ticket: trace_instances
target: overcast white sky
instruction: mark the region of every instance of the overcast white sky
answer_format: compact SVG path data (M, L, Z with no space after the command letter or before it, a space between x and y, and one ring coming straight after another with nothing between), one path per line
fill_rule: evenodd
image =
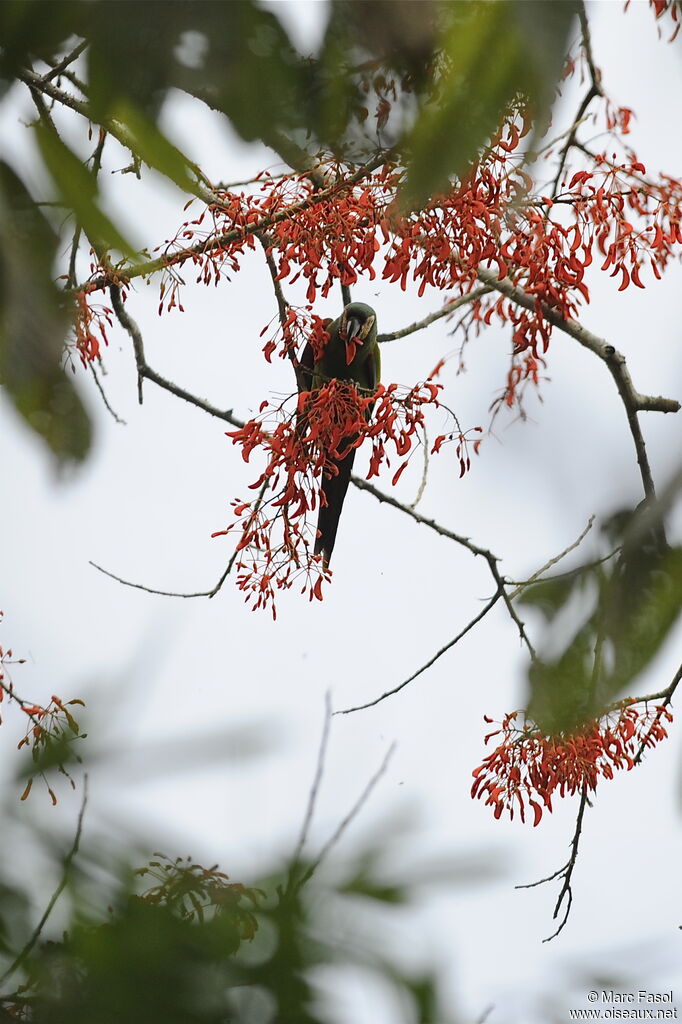
M14 676L18 691L39 699L53 693L86 697L94 746L115 748L120 754L93 771L89 827L149 836L151 848L192 855L248 884L296 841L315 763L326 689L337 709L369 699L405 678L459 631L492 592L487 570L459 548L351 488L334 554L334 580L322 605L288 593L279 603L277 620L248 610L231 581L214 600L172 600L121 587L89 567L90 559L129 579L172 591L207 589L218 579L230 554L229 541L209 537L228 523L230 499L244 495L253 475L224 435L225 425L148 384L139 408L130 339L116 327L105 355L107 395L126 426L113 423L85 372L77 377L97 425L96 447L84 468L68 480L56 480L44 452L4 402L0 407L4 453L2 642L30 659ZM335 827L395 740L397 748L386 775L338 850L339 858L397 817L411 822L392 849L392 860L411 875L422 861L495 868L495 878L420 890L424 900L406 915L386 918L384 941L439 965L463 1020L474 1021L492 1004L490 1024L568 1020L566 1007L585 1007L591 973L682 997L680 875L680 725L640 769L601 786L584 828L571 920L559 939L547 945L556 887L514 891L514 885L549 875L566 860L577 803L562 801L537 829L501 820L469 796L472 770L483 757L484 712L497 718L522 704L525 659L506 615L498 608L466 640L402 693L371 711L336 719L311 845L314 851ZM521 579L576 539L592 513L603 515L640 500L637 470L623 410L607 370L567 337L555 335L549 351L548 377L526 423L501 418L464 481L447 450L433 462L420 510L502 556L504 572ZM187 284L184 312L157 317L158 283L137 284L127 305L143 330L150 365L196 394L245 418L269 394L292 390L288 366L264 364L259 333L276 309L262 258L254 253L233 281L213 290ZM682 86L682 52L658 40L648 4L602 1L589 6L595 55L611 96L637 113L632 140L647 168L682 175L678 109ZM638 390L682 398L679 301L682 275L676 264L662 283L617 294L617 283L595 271L593 301L582 320L625 353ZM163 113L168 131L214 180L237 180L277 161L264 147L244 145L208 113L178 95ZM127 162L113 143L105 159L106 196L137 244L155 246L177 230L185 197L149 172L141 183L109 172ZM445 374L451 404L465 426L488 425L488 407L506 372L510 337L492 329L469 346L466 375ZM383 347L383 380L411 384L456 344L442 320L428 331ZM439 295L416 296L366 281L353 294L377 308L380 330L395 330L439 306ZM17 89L0 103L0 132L6 157L40 185L29 133L20 123L32 116L29 98ZM395 1024L401 1013L358 976L337 996L339 1024ZM656 478L660 485L679 463L681 419L648 414L644 427ZM301 45L313 44L323 11L317 3L273 4ZM667 686L679 663L679 629L637 687L642 693ZM195 743L189 760L171 756L158 771L147 751L163 741ZM248 745L234 736L255 728L268 749L259 756L231 759ZM411 502L419 482L419 470L402 478L397 494ZM339 313L338 295L315 307L322 316ZM77 805L66 796L53 813L66 821ZM560 125L576 104L571 89L555 120ZM13 765L12 732L3 743L7 765Z

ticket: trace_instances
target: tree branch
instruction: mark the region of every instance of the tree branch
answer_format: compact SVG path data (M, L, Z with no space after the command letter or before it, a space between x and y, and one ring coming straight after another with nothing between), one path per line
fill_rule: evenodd
M655 700L662 700L663 701L649 731L659 722L663 712L671 702L674 694L678 686L682 680L682 665L680 665L670 685L663 691L657 694L649 695L640 698L636 698L637 702L651 702ZM634 764L640 764L645 747L649 732L642 742L634 759Z
M109 289L114 312L121 325L132 338L138 377L138 401L142 404L142 386L144 379L148 379L170 393L209 414L225 421L241 429L245 423L234 416L232 410L220 410L163 377L146 362L143 339L140 328L124 307L119 285L112 284Z
M440 309L407 327L393 332L379 334L377 339L379 343L385 343L402 338L425 328L442 317L448 316L462 306L475 301L494 290L491 286L485 285L455 299L451 300Z
M263 216L256 221L244 227L235 228L186 248L170 256L165 254L155 259L147 260L119 270L117 276L126 282L139 277L147 277L170 266L178 266L195 257L224 248L234 242L265 231L274 225L290 218L303 211L328 200L352 187L385 162L387 156L383 153L376 156L352 174L324 190L312 193L305 198L275 213ZM112 283L108 274L101 274L92 280L79 285L76 290L83 290L89 293L103 289ZM222 200L218 196L210 199L210 205L222 207Z
M46 78L29 69L22 69L16 73L16 77L31 89L36 89L78 113L88 121L99 125L123 146L135 155L137 140L124 123L112 118L99 118L95 117L88 103L77 99L70 94L59 88ZM208 205L221 205L221 198L212 188L208 180L198 166L185 159L187 171L191 171L197 178L193 182L188 176L185 186L186 191L196 196ZM98 288L105 288L110 282L110 278L107 276L102 278ZM89 288L93 290L91 282Z
M453 532L432 520L423 516L414 509L401 503L391 496L379 490L367 481L352 474L351 481L356 487L369 493L379 501L390 505L443 536L463 546L476 556L481 556L486 560L498 590L510 616L516 625L521 639L526 646L532 659L536 659L536 653L525 631L525 625L516 612L506 591L506 582L501 575L497 567L498 558L490 551L476 545L467 538Z
M516 889L532 888L559 878L563 879L562 886L554 908L553 917L556 921L565 898L567 902L563 917L558 927L554 933L543 940L543 942L548 942L558 936L565 926L569 917L573 899L572 886L572 877L576 864L585 810L589 803L587 793L587 787L583 786L575 828L569 858L565 865L551 875L534 882L515 886Z
M474 617L456 636L439 650L433 657L399 685L383 693L378 697L367 703L334 712L334 714L348 714L375 706L401 690L431 667L437 660L454 646L479 622L484 618L502 596L502 592L499 588L479 614Z
M119 417L110 404L95 368L94 362L90 362L89 367L102 401L105 407L117 424L122 425L126 425L126 421Z
M637 415L641 411L678 412L681 404L676 400L640 394L635 388L629 373L624 356L604 340L593 334L576 321L564 318L545 303L541 303L542 313L548 322L573 338L596 355L605 363L615 382L625 409L635 449L644 491L647 498L655 498L655 489L643 437ZM536 299L506 278L501 280L494 271L480 267L477 275L480 281L498 291L515 303L531 311L536 311Z
M292 860L283 894L286 898L297 887L296 877L314 813L324 770L331 726L332 713L330 692L328 690L325 694L325 713L315 772L309 795L298 841L293 855Z
M552 199L556 198L570 149L575 145L577 131L584 119L587 110L592 100L598 96L604 95L601 83L601 77L594 63L592 51L589 24L583 0L580 0L578 13L581 27L582 45L590 74L590 86L578 109L564 145L559 155L559 163L550 194Z
M388 749L377 770L369 780L356 801L328 840L321 849L316 859L307 869L296 886L297 891L308 882L351 823L359 813L386 770L397 745L393 742Z
M595 516L591 515L586 526L576 540L558 554L545 563L542 567L535 572L526 580L516 585L516 589L510 594L510 600L513 601L528 587L539 580L546 572L560 561L568 554L579 546L587 534L591 529L594 522Z
M43 82L48 82L57 77L77 59L86 48L88 44L87 40L83 40L58 63L51 67L51 70L41 77Z
M126 586L160 596L166 596L180 598L189 598L206 597L211 599L219 592L232 569L240 548L236 548L230 558L227 566L215 585L209 591L195 592L172 592L154 588L141 584L126 580L107 570L90 559L89 564L105 575ZM260 508L266 491L269 485L268 479L263 484L257 498L246 528L249 528Z

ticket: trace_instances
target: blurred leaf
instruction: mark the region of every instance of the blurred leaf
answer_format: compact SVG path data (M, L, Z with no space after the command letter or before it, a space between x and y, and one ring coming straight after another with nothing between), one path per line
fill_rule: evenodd
M524 597L524 602L540 608L556 633L562 626L561 612L568 608L579 588L585 590L581 622L568 638L563 638L561 654L552 659L539 658L530 665L528 714L544 732L551 734L573 731L600 716L611 703L628 688L659 652L682 609L682 548L666 548L657 520L650 522L643 531L637 527L650 513L638 511L633 519L632 512L623 519L623 546L618 560L609 565L587 566L562 579L536 584Z
M196 193L196 179L189 174L190 161L166 137L148 115L128 101L120 101L116 108L116 119L123 123L132 134L131 147L134 153L150 166L159 171L185 191Z
M91 429L89 417L72 382L60 365L63 343L72 318L64 297L52 280L52 267L58 238L20 180L7 164L0 162L0 382L19 413L30 428L40 435L60 462L67 458L82 460L88 452L91 441Z
M521 603L533 607L543 615L548 624L554 620L576 588L587 581L588 577L584 571L578 569L573 573L561 577L540 582L527 588L520 599Z
M96 203L97 181L78 157L66 146L57 133L42 124L36 124L36 136L42 156L63 201L74 213L76 220L94 246L108 250L114 248L131 257L136 257L136 251Z
M81 4L75 0L63 0L47 3L42 0L4 0L0 6L0 75L9 78L32 57L46 58L57 53L72 34L76 14Z
M269 140L277 129L291 129L304 123L305 96L302 61L276 15L251 0L234 0L228 3L179 0L169 5L165 0L147 0L144 4L126 3L126 17L120 17L120 4L91 3L86 31L91 44L87 59L93 109L99 119L119 115L122 105L154 123L169 88L178 86L226 114L242 138ZM155 161L162 158L141 154L144 160L178 180ZM192 61L186 60L185 52L193 53ZM140 142L147 142L146 136L138 135Z
M95 0L83 6L82 29L90 43L87 53L89 95L95 117L101 120L111 117L120 101L124 99L155 119L160 109L167 90L172 84L175 47L194 7L198 11L202 4L200 0L195 4L182 0L169 4L163 0L147 0L143 3L129 2L110 3L105 0Z
M461 176L497 128L504 111L520 92L526 95L536 116L542 118L548 111L564 58L568 33L578 6L574 0L488 0L448 5L449 25L441 42L443 65L438 77L436 96L423 105L412 131L405 140L410 156L408 176L401 203L410 209L447 186L449 177L454 174Z

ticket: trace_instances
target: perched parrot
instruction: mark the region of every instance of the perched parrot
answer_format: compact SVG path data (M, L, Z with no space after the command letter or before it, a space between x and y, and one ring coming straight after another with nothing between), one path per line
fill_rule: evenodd
M371 392L380 382L380 352L377 340L376 312L368 305L360 302L350 302L344 309L341 316L326 326L329 339L320 358L313 364L312 345L306 346L299 369L299 386L301 390L321 387L331 379L351 380L361 388ZM323 497L320 504L317 527L318 532L314 552L322 555L324 567L328 567L334 546L339 521L352 470L356 448L350 448L347 454L336 462L338 473L334 475L324 475L321 488Z

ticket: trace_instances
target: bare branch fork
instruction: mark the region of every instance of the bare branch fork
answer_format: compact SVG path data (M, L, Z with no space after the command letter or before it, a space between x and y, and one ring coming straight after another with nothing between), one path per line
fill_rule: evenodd
M358 815L385 772L396 748L395 742L389 746L378 768L368 781L357 799L319 852L316 858L305 868L302 861L302 853L309 836L310 828L316 807L323 777L331 729L332 710L330 692L325 693L325 713L319 750L315 771L297 844L293 856L285 885L278 890L279 898L284 900L298 893L314 874L353 821Z
M572 882L573 873L576 865L585 810L589 803L586 786L583 785L575 829L570 848L570 854L566 864L551 875L532 883L516 885L515 889L522 889L533 888L559 878L563 880L553 913L553 919L557 919L565 899L566 904L562 918L555 932L542 941L547 943L559 935L567 923L573 901Z
M433 657L400 684L386 691L372 701L335 712L335 714L348 714L375 706L401 690L431 667L441 657L453 647L477 624L481 621L501 598L506 596L506 587L512 584L507 578L501 578L495 593L480 612L451 640L436 652ZM511 604L526 588L544 576L545 572L578 547L593 525L594 516L592 516L578 538L558 554L554 556L532 575L528 580L515 584L516 588L507 598ZM419 521L429 524L431 521L418 517ZM438 532L442 532L443 528L433 523ZM480 549L475 553L491 554ZM465 545L471 550L470 543L466 541Z
M180 398L208 413L229 423L238 428L243 428L244 422L236 418L231 410L220 410L204 400L188 392L162 376L147 364L142 335L138 325L125 308L118 285L111 284L109 289L114 311L121 325L131 337L135 356L138 379L138 400L141 405L143 401L143 381L147 379Z
M412 508L403 504L388 494L379 490L367 481L353 475L350 480L356 487L369 493L379 501L387 504L403 512L417 522L428 527L443 536L466 548L475 556L481 556L487 563L498 592L518 630L520 638L527 648L532 659L536 657L535 651L527 635L524 624L519 617L506 590L506 582L500 573L497 564L500 559L487 549L480 547L461 535L455 533L432 520L425 517Z

